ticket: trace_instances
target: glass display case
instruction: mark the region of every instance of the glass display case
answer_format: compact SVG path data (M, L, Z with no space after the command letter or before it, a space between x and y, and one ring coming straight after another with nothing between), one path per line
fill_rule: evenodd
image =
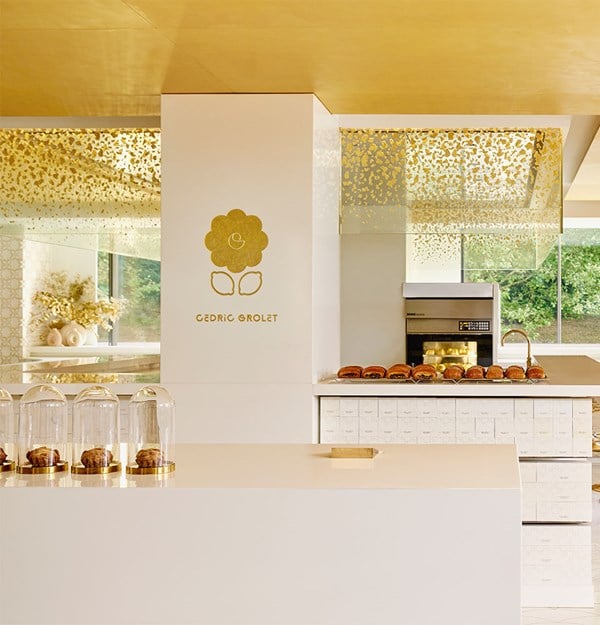
M95 385L82 390L73 400L73 424L71 472L77 474L102 474L120 471L121 466L119 454L120 450L119 399L106 387Z
M18 427L18 449L17 472L27 474L46 474L64 471L68 469L68 463L66 459L68 436L68 409L67 400L61 391L53 386L44 384L35 386L26 391L22 397L20 403Z
M172 456L172 446L174 427L175 404L167 390L159 386L146 386L134 394L130 399L129 410L128 460L126 470L130 474L162 474L169 473L175 469L175 463Z
M0 387L0 473L14 470L15 466L14 441L14 424L13 403L12 396L4 389Z

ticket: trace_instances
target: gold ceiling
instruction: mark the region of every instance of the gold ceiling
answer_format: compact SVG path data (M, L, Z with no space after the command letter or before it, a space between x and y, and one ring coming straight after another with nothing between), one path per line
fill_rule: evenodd
M161 93L314 92L333 113L488 114L596 114L600 108L600 3L596 0L478 0L147 0L0 0L0 116L159 116Z

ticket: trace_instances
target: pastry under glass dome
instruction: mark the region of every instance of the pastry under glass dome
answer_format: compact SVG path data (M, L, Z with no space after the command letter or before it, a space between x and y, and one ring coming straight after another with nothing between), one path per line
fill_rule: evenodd
M11 395L4 389L0 387L0 473L7 471L11 471L15 469L14 428L13 401Z
M53 386L44 384L32 387L23 394L20 403L18 430L18 449L17 472L26 474L53 473L68 470L68 463L66 459L68 436L68 408L67 399L60 390Z
M119 454L120 450L119 399L108 388L96 385L83 390L73 399L73 424L71 472L77 474L99 474L116 472L120 470L121 466Z
M131 398L129 404L129 424L127 473L134 474L157 474L168 473L176 469L172 454L172 442L173 438L175 405L173 399L165 388L158 386L146 386L135 393Z

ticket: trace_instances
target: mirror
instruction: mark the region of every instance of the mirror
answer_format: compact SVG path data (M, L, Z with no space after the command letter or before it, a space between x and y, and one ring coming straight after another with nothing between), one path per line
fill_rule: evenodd
M143 127L117 128L0 128L0 383L159 382L160 304L160 129Z

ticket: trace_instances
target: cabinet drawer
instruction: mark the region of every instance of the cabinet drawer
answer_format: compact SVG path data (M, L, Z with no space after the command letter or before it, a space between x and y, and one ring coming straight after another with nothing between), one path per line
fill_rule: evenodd
M378 414L378 400L375 398L360 398L358 408L358 413L361 418L366 417L373 418L377 418Z
M522 528L522 545L571 545L584 546L591 549L591 526L587 525L524 525Z
M342 398L339 400L340 404L340 417L358 417L359 413L359 398Z
M591 489L591 463L585 462L543 462L535 463L537 466L537 482L553 482L557 483L572 482L579 482L587 484Z
M380 417L394 417L394 418L398 416L397 404L397 400L394 398L379 398L378 403L378 412Z
M335 443L339 441L340 417L321 416L320 421L320 443Z
M340 414L340 399L337 397L320 397L320 416L338 417Z
M590 499L589 503L578 502L572 503L548 502L538 502L536 518L537 522L590 522L592 519L592 504Z
M340 442L353 443L359 443L359 421L358 417L345 417L343 416L338 419L340 419L339 438Z

